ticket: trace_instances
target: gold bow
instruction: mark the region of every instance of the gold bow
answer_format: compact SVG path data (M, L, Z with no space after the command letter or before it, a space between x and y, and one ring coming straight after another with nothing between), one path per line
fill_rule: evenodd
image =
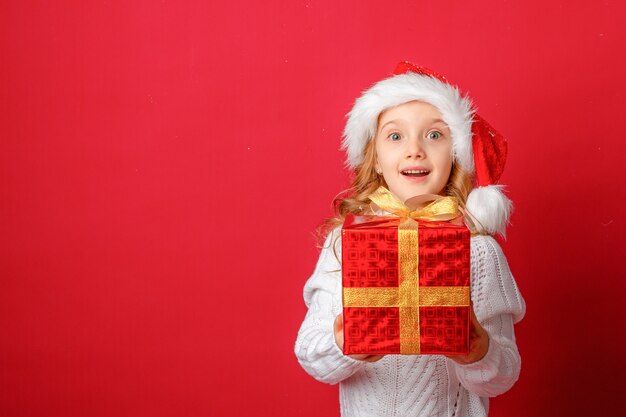
M448 221L463 215L459 209L459 204L456 198L448 196L445 197L432 194L428 194L411 198L405 203L400 202L387 188L381 186L369 196L370 200L379 208L399 217L417 220L436 221ZM432 201L431 203L420 209L415 208L428 201Z

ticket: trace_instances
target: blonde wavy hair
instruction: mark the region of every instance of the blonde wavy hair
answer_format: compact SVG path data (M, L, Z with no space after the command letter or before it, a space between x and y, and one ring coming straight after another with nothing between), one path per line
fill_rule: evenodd
M323 243L327 236L337 227L343 224L348 214L371 214L369 197L380 185L388 187L382 175L377 173L375 168L376 160L375 140L371 139L367 144L363 163L354 170L350 188L339 193L333 200L334 216L327 219L318 227L317 234L319 247ZM466 206L467 197L473 187L473 176L462 169L457 164L453 162L449 179L445 189L445 195L458 198L460 207L467 213Z

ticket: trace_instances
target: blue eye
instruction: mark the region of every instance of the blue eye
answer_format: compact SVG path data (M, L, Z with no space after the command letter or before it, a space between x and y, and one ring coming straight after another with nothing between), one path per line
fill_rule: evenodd
M396 141L401 139L401 137L399 133L393 132L395 133L392 133L387 137L393 141Z
M427 134L427 138L434 140L435 140L439 139L442 135L440 132L436 131L432 131Z

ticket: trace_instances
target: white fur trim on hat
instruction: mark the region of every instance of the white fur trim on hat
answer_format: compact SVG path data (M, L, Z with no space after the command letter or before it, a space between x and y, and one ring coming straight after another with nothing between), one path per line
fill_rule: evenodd
M472 135L471 128L473 111L471 100L467 97L462 97L458 89L433 77L410 72L393 76L377 83L367 90L357 99L353 108L347 115L348 119L343 133L344 137L341 148L346 150L347 154L346 165L350 168L355 168L363 162L365 148L368 142L374 137L377 127L378 117L383 111L401 104L415 100L429 103L438 109L451 132L453 143L453 158L463 169L470 173L474 173L474 164L472 150Z
M503 192L504 185L491 185L487 186L474 188L467 197L466 208L470 215L478 232L492 235L498 233L504 237L511 212L513 208L512 203Z

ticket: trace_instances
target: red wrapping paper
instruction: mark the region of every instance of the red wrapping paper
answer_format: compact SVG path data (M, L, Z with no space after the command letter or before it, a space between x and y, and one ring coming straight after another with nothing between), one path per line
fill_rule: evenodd
M398 258L398 226L401 219L395 216L355 216L349 215L344 223L342 234L342 277L344 293L343 319L344 323L344 354L406 354L406 348L401 348L401 326L406 322L402 315L403 310L399 306L357 307L346 306L346 289L352 288L377 289L397 289L399 283ZM418 221L419 250L418 269L420 293L425 293L429 288L436 287L446 290L451 287L464 288L469 294L470 262L470 232L465 225L441 222ZM419 354L467 354L469 350L469 305L459 306L412 306L419 309ZM404 333L415 332L415 329L403 329Z

